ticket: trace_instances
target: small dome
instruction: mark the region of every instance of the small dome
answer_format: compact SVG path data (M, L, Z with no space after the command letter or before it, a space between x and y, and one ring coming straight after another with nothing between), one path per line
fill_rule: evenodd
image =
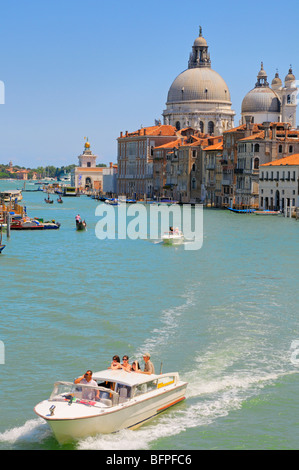
M264 69L263 66L263 61L261 64L261 69L258 74L257 76L258 80L260 78L267 78L267 74Z
M277 95L274 91L267 87L256 87L247 94L243 100L242 105L242 113L254 113L258 112L275 113L280 113L280 101Z
M290 68L289 71L288 75L285 77L285 81L295 81L296 79L293 73L292 68Z
M278 71L275 75L274 79L272 81L272 86L282 86L282 81L279 76Z
M200 36L197 38L196 38L193 45L195 46L193 47L203 47L201 46L207 47L207 43L204 37Z

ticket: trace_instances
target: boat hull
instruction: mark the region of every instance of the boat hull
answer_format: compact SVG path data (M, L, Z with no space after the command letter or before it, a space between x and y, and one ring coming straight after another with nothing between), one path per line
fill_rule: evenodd
M44 408L48 410L51 404L57 404L48 400L40 404L35 407L35 412L44 419L46 420L57 440L60 444L99 434L109 434L126 428L134 429L140 426L145 422L151 419L172 406L184 400L187 383L182 383L177 385L172 388L150 397L141 399L137 398L128 401L111 408L105 408L91 416L84 416L77 418L63 418L47 416L40 411ZM82 405L74 403L70 406L82 407ZM63 403L64 408L70 409L69 405ZM89 406L87 411L90 412Z

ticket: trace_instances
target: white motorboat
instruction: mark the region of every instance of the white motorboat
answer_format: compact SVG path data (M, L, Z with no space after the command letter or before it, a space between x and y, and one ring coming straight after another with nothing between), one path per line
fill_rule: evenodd
M128 428L133 429L138 427L148 420L185 399L185 393L188 382L181 381L177 372L158 375L107 369L93 374L92 378L97 382L98 386L75 384L71 382L56 382L50 398L37 404L34 409L35 413L47 421L59 443L63 443L98 434L107 434Z
M167 245L179 245L183 243L184 241L184 236L182 232L177 229L173 230L171 230L163 234L162 239L163 243Z

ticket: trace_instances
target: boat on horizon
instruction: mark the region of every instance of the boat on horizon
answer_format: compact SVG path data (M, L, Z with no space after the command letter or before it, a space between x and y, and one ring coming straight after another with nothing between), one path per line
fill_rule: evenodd
M92 378L98 386L85 384L60 381L55 383L53 391L49 398L37 404L34 409L35 413L46 421L52 430L57 440L60 444L99 434L109 434L125 429L134 429L176 404L184 400L187 386L187 382L181 381L177 372L167 373L158 375L135 372L128 372L121 369L115 370L108 369L93 373Z

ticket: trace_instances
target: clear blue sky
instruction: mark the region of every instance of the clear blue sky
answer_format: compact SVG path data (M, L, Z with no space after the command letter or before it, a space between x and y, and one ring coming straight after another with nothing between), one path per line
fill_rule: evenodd
M84 137L88 136L93 152L99 156L98 163L118 160L116 140L121 131L133 131L142 126L154 125L154 119L161 119L170 85L177 75L187 68L189 55L201 24L211 53L212 66L227 82L236 114L235 125L239 123L241 103L246 93L254 87L261 60L271 83L277 68L283 81L291 63L295 75L299 80L299 55L298 0L290 0L285 3L276 0L246 1L154 0L145 3L135 0L106 2L98 0L1 0L0 5L0 79L5 83L5 104L0 105L0 163L8 163L11 159L14 164L31 167L50 165L59 166L78 163L77 157L83 149Z

